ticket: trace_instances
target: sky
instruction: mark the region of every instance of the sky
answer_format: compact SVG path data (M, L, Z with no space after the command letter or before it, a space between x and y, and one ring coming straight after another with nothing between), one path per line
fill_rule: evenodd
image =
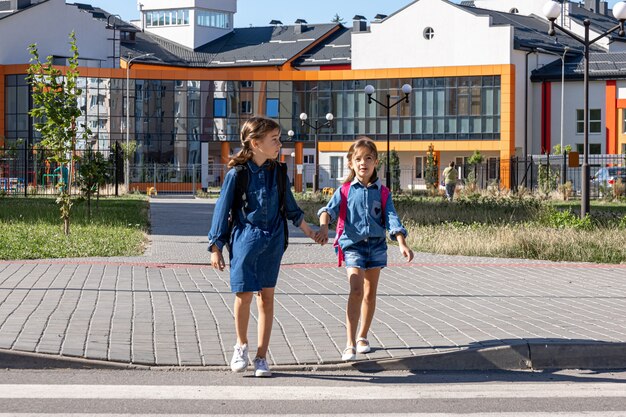
M235 17L235 27L260 26L267 26L272 19L281 20L285 24L293 24L298 17L310 23L329 23L336 13L351 25L353 16L358 14L364 16L369 20L373 20L374 16L379 13L388 15L411 3L412 0L318 0L311 1L292 0L238 0L238 11ZM126 21L138 19L137 0L67 0L68 3L86 3L103 9L113 14L118 14Z
M329 23L336 13L351 26L352 17L357 14L364 16L369 20L373 20L374 16L379 13L389 15L414 1L412 0L316 0L312 1L292 0L238 0L238 11L235 17L235 27L260 26L267 26L272 19L280 20L285 24L293 24L299 17L310 23ZM113 14L119 14L126 21L138 19L137 0L65 0L69 3L78 2L87 3L101 8ZM618 0L609 0L609 7L613 6Z

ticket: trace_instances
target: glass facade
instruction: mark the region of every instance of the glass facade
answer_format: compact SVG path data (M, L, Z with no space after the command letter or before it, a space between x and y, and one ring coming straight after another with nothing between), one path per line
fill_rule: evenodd
M391 110L391 140L414 141L453 140L500 140L500 76L472 77L326 81L200 81L178 80L130 80L128 92L125 79L81 78L79 84L84 93L78 102L84 114L77 124L89 126L92 132L91 142L100 150L110 149L112 142L125 141L127 132L131 140L138 140L135 164L156 162L178 164L200 163L200 143L216 141L238 142L240 125L253 114L268 115L279 122L284 132L294 129L296 140L313 141L313 131L300 125L299 114L306 111L310 122L325 122L325 115L330 112L335 116L332 126L319 129L319 141L353 141L357 136L366 135L378 140L386 140L387 122L386 108L375 103L368 104L363 88L369 83L375 86L377 99L384 102L388 91L392 103L402 98L401 86L406 83L414 86L408 103L402 102ZM31 137L30 143L37 143L38 137L29 124L29 89L24 75L5 76L5 136L9 141ZM127 127L127 110L130 122ZM127 93L131 99L126 103Z
M221 12L215 11L197 11L196 14L197 23L199 26L226 29L231 28L232 13Z
M170 26L189 25L189 9L180 9L178 10L149 11L145 13L146 19L146 26L149 27Z

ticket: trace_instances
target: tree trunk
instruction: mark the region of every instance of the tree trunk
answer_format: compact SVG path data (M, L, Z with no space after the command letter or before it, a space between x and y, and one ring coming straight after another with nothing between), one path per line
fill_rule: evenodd
M69 218L65 218L64 221L64 232L66 236L69 236L70 234L70 220Z

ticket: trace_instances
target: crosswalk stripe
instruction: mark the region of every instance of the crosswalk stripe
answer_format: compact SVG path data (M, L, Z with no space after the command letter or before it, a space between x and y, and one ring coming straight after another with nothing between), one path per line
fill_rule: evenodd
M417 384L397 386L374 386L370 385L338 387L320 386L247 386L243 388L236 386L173 386L151 385L48 385L26 384L0 384L0 399L109 399L132 400L142 399L167 400L318 400L379 400L394 399L401 400L424 399L519 398L611 398L626 397L626 384L616 383L553 383L548 390L545 383L488 383L484 384L469 383L454 385Z

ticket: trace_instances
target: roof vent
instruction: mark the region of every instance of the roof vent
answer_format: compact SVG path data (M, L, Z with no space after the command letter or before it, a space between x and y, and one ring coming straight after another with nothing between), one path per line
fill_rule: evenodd
M377 14L374 18L375 21L380 21L384 20L387 16L388 15L382 14Z
M361 15L355 15L353 18L353 27L352 31L355 32L366 32L367 30L367 21L365 17Z
M269 23L269 24L274 26L283 25L283 23L279 20L271 20Z
M608 2L606 1L600 1L599 8L599 13L606 16L607 14L608 16Z
M308 29L307 25L307 21L303 19L297 19L295 22L296 26L295 26L294 30L296 34L301 34L307 31Z
M17 10L20 10L28 7L31 6L31 0L18 0L17 3Z

